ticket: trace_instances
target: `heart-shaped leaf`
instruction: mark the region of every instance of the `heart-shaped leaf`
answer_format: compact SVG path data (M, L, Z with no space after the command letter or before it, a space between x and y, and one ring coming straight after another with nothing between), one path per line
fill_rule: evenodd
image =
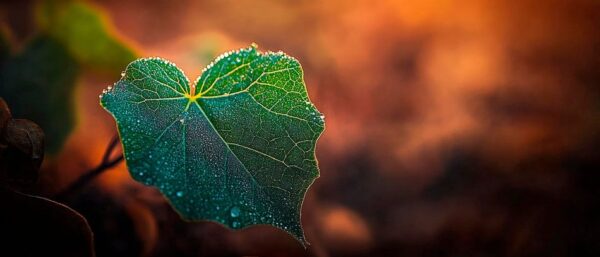
M191 220L207 219L219 222L231 228L238 229L257 224L269 224L284 229L305 244L300 218L300 212L305 192L319 174L314 151L317 140L324 128L323 117L309 100L303 78L303 72L298 61L282 53L259 53L255 46L227 53L214 60L192 86L181 70L169 62L158 58L139 59L128 66L121 80L101 95L101 105L115 117L123 145L126 161L133 178L146 184L158 187L184 218Z

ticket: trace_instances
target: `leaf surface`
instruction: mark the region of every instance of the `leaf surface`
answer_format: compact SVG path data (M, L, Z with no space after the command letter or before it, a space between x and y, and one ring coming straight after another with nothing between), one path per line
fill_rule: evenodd
M323 117L309 100L303 78L303 72L298 61L282 53L260 53L254 46L219 56L191 86L182 71L169 62L158 58L136 60L128 66L121 80L101 95L101 105L113 115L116 120L123 145L127 165L133 177L140 182L157 187L170 201L180 215L189 220L214 220L236 230L255 224L269 224L287 231L305 244L300 218L300 212L305 192L319 174L315 153L316 142L325 127Z

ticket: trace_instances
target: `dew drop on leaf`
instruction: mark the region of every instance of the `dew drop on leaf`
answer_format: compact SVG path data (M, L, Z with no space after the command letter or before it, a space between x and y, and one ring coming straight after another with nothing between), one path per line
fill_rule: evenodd
M235 218L240 216L241 211L240 210L237 206L235 206L231 208L230 213L231 217Z

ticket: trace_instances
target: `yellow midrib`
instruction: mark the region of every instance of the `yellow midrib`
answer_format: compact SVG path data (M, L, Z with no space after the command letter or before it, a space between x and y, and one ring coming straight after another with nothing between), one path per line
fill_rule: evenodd
M185 109L187 111L192 103L197 103L197 99L201 98L201 94L199 93L195 95L190 95L189 93L185 93L184 96L184 97L188 99L188 102Z

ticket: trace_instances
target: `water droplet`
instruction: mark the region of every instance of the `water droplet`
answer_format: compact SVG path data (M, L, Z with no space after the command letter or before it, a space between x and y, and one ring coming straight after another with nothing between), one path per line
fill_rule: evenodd
M235 228L239 228L241 226L240 222L236 221L232 222L232 227Z
M239 63L241 61L239 57L238 56L235 60L237 60L235 61Z
M179 192L176 192L176 196L179 197L181 197L185 194L181 191L177 191Z
M122 72L121 73L122 78L124 75L125 77L125 72L124 71Z
M241 210L236 206L235 206L231 208L230 213L231 217L235 218L240 216L241 212Z

